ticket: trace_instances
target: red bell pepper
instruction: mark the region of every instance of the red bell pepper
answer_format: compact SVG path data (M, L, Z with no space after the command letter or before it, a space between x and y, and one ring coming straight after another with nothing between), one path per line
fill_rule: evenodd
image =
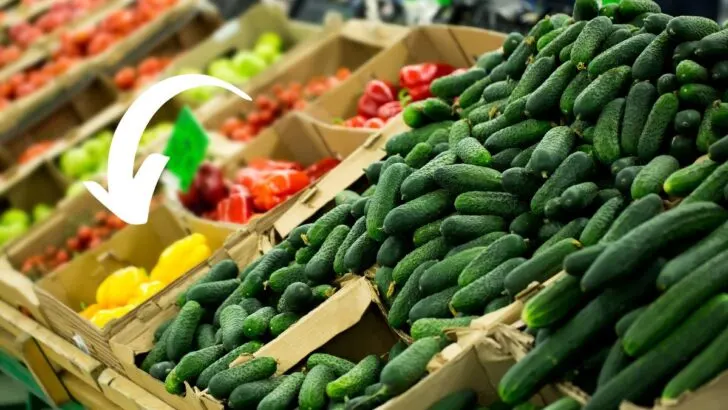
M254 187L251 191L255 197L269 195L274 195L278 196L291 194L295 193L308 186L310 180L307 174L301 171L285 170L271 171L265 179Z
M429 84L425 84L412 87L408 88L409 94L409 100L410 102L423 100L432 97Z
M362 116L358 115L345 120L342 124L346 127L353 128L361 128L366 120L366 118Z
M386 121L380 118L370 118L365 122L363 126L364 128L377 129L384 127Z
M426 84L430 84L435 79L449 74L455 69L448 64L434 63L423 63L421 64L408 65L401 68L399 74L400 85L409 88Z
M378 118L386 121L387 120L395 116L401 112L403 108L400 101L392 101L387 103L386 103L379 107L378 112Z
M316 180L337 166L340 162L340 160L331 157L327 157L307 167L304 171L312 181Z
M275 160L264 158L259 158L248 162L248 167L260 170L285 170L292 169L299 170L303 168L299 163L292 161L279 160Z
M379 105L390 102L395 100L396 90L393 85L383 80L374 79L368 82L363 93Z
M216 209L216 215L219 221L243 224L247 222L253 214L253 203L251 198L238 195L233 195L219 202Z
M371 118L377 116L377 111L380 105L368 95L364 94L359 98L357 106L357 114L366 118Z

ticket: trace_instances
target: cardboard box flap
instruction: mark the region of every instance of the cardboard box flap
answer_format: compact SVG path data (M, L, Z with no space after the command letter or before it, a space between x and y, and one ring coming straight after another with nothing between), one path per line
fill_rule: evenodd
M302 222L313 216L316 212L333 199L335 195L350 186L363 176L363 169L373 162L384 158L385 153L382 149L386 140L391 136L408 129L399 116L391 121L378 133L372 136L356 151L339 164L337 168L320 179L316 184L311 186L291 208L288 212L280 217L274 224L276 230L281 237L285 237L288 233Z
M362 317L372 302L372 292L368 281L364 277L349 283L338 291L324 303L320 305L297 322L278 337L264 346L253 355L257 357L269 356L277 358L278 363L277 374L283 374L294 366L310 353L322 346L339 334L355 325ZM250 359L244 355L232 362L230 367L238 365Z

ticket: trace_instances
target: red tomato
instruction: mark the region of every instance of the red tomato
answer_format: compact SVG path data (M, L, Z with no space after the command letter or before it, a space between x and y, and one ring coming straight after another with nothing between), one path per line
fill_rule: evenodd
M123 90L127 90L131 89L134 85L136 78L136 70L132 67L125 67L118 71L114 78L114 81L117 87Z
M361 128L366 120L368 119L362 116L355 116L353 117L348 119L343 122L344 127L357 128Z
M138 69L140 74L145 75L154 75L158 73L161 69L161 64L160 60L154 57L148 57L139 64Z
M377 129L382 128L385 124L384 120L380 119L382 118L374 117L376 118L371 118L366 120L363 125L363 128L368 128Z

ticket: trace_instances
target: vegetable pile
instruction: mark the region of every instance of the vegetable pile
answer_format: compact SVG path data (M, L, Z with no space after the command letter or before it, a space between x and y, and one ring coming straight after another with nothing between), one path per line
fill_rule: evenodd
M725 352L728 318L728 296L723 292L728 282L728 212L722 207L728 200L728 104L724 103L728 30L709 19L691 16L669 17L652 0L626 0L600 9L594 0L576 0L573 17L561 14L543 18L526 35L508 34L501 50L480 55L474 67L433 80L428 88L432 96L406 105L401 116L412 129L386 141L387 157L364 170L369 184L363 192L343 191L336 198L336 205L318 218L293 230L287 239L240 274L236 271L215 283L240 279L225 292L240 298L282 293L285 302L290 288L326 284L347 273L362 274L375 265L374 283L388 309L388 324L409 333L416 340L410 349L427 344L435 355L444 329L468 325L474 317L499 309L534 282L544 282L563 270L557 281L528 301L522 318L536 338L535 348L507 372L499 384L500 404L521 408L544 384L570 380L592 395L585 409L617 409L623 400L649 405L656 397L675 398L708 382L728 366ZM174 325L173 341L157 344L146 362L175 361L194 349L193 328L201 324L202 307L193 300L185 304ZM369 408L413 385L424 373L406 381L385 378L386 366L378 380L383 390L346 393L346 408ZM211 394L222 399L246 385L224 376ZM328 385L339 375L315 368L292 385L296 388L313 374ZM459 392L452 401L440 408L467 408L472 393ZM212 356L220 356L253 338L242 338ZM550 408L580 408L573 400L565 399ZM201 367L183 377L200 385ZM270 285L284 276L294 277L276 290ZM177 350L178 334L188 335L185 349ZM245 321L251 312L233 307ZM296 406L291 395L281 409Z

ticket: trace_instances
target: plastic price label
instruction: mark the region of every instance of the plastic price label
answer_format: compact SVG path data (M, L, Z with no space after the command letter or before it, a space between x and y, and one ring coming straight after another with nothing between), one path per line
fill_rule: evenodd
M189 108L186 105L181 111L175 123L173 131L164 151L164 154L170 158L167 167L167 171L176 176L179 181L179 188L186 193L193 180L197 170L205 157L209 143L209 139L205 130L197 120Z

